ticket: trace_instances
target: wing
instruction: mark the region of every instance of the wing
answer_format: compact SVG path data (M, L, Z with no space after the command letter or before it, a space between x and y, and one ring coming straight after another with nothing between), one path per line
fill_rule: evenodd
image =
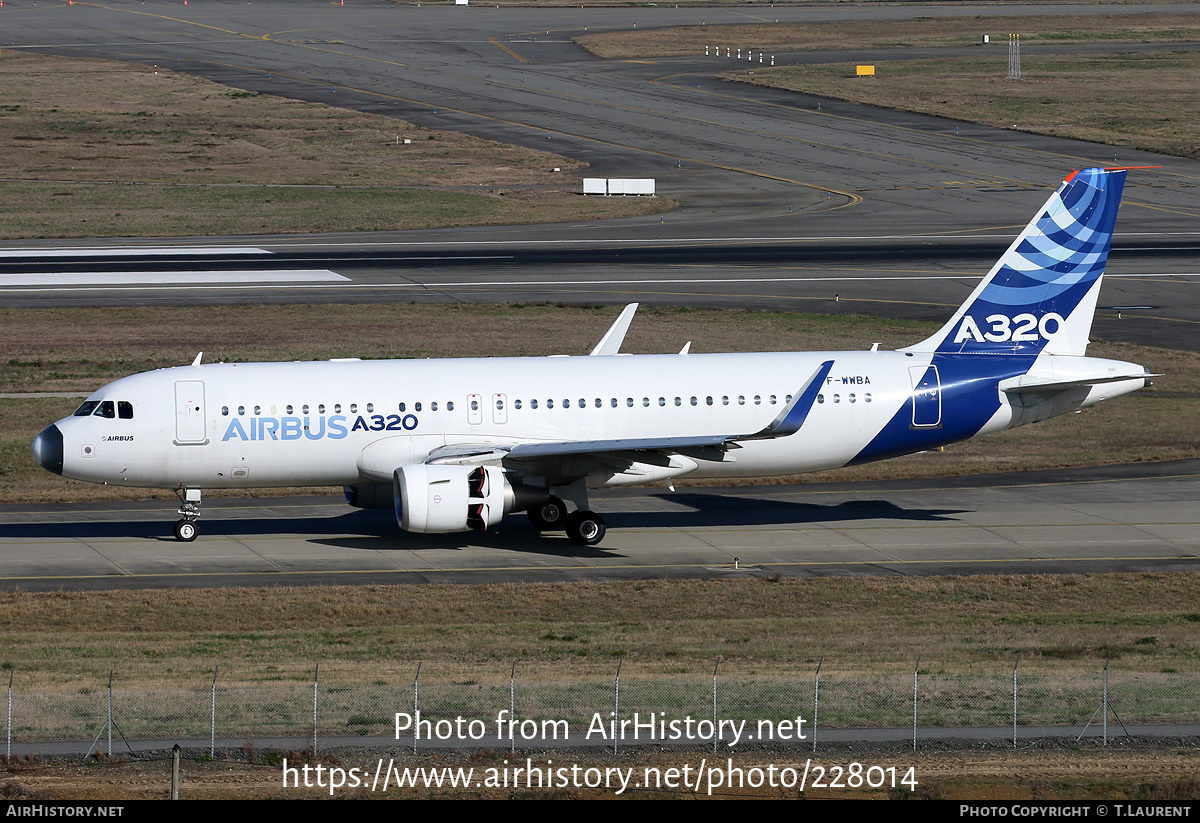
M459 444L440 447L429 454L425 463L460 465L503 465L529 475L551 477L560 483L602 470L631 475L630 483L685 474L695 468L695 459L720 461L730 459L729 452L739 448L741 442L785 437L796 433L801 429L834 362L830 360L821 364L768 426L755 433L718 433L688 436L514 443L510 445L482 444Z

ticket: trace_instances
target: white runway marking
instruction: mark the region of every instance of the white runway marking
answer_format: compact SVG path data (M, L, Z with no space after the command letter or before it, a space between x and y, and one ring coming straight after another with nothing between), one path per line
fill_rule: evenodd
M132 257L151 256L178 256L197 255L274 254L263 248L250 247L212 246L210 247L107 247L85 248L63 247L41 248L0 248L0 258L54 258L128 256Z
M597 286L729 285L840 282L962 280L975 275L901 275L716 278L650 278L555 280L486 280L464 281L411 280L398 282L371 282L355 281L328 270L312 271L175 272L70 274L66 275L0 275L0 294L26 292L141 291L153 286L156 292L191 290L196 291L261 291L299 289L309 290L350 288L364 290L386 289L407 290L526 288ZM1200 278L1200 272L1105 275L1114 279L1169 278ZM102 278L123 277L127 280L102 280ZM73 284L69 278L86 278Z
M0 287L35 287L80 286L107 287L121 285L151 286L161 284L225 284L310 283L336 281L350 282L348 278L329 270L325 270L222 271L90 272L39 274L0 274Z

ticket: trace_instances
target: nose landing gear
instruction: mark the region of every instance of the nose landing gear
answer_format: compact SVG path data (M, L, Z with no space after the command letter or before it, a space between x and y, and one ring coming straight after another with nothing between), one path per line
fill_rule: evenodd
M174 491L181 501L181 505L177 513L183 517L174 524L174 535L176 540L182 542L193 542L199 533L196 523L199 517L199 509L201 502L201 490L179 488Z

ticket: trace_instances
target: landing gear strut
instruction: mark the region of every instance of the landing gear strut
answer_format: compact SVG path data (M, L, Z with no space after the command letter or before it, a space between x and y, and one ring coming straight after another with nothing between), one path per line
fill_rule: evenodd
M201 489L175 489L176 495L181 499L181 505L177 513L183 517L174 526L174 535L176 540L182 542L191 542L195 540L198 534L198 529L196 523L199 517L199 509L201 502Z

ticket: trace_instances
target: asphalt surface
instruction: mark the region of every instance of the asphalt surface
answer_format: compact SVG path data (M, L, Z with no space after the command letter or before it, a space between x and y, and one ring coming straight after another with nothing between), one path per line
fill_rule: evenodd
M17 0L4 6L5 39L18 48L127 60L198 74L236 87L340 105L553 151L591 163L588 175L656 178L658 192L682 203L669 215L608 222L317 237L231 238L220 242L256 245L282 257L263 266L332 271L346 279L317 285L301 280L248 278L237 285L202 283L177 274L174 284L5 284L5 275L47 272L9 259L0 277L0 294L9 305L401 300L628 302L799 309L941 319L958 304L1067 171L1093 164L1165 165L1131 175L1096 327L1097 337L1200 348L1197 267L1200 164L1193 161L854 105L710 79L713 74L750 63L715 57L598 61L570 40L584 32L704 23L886 19L979 14L977 7L868 5L783 8L495 8L358 3L347 5L209 0L184 7L125 0L101 5L49 5ZM776 54L777 63L926 56L925 49L876 52ZM1110 13L1111 6L988 6L987 15ZM161 259L127 259L130 271L164 271ZM1200 4L1170 4L1160 10L1196 11ZM1134 6L1122 11L1155 11L1158 6ZM1004 44L992 45L1001 66Z
M209 0L184 7L131 1L69 5L16 0L3 7L6 47L134 61L209 77L235 87L325 102L553 151L590 162L589 176L656 178L658 192L682 204L670 215L605 222L336 236L10 243L0 250L0 297L10 306L309 301L414 300L626 302L802 309L941 319L957 306L1067 171L1092 164L1164 165L1131 174L1094 335L1200 351L1195 253L1199 239L1198 162L830 101L710 79L715 72L744 67L721 57L599 62L569 40L587 30L788 20L888 19L980 13L976 7L866 6L761 9L408 7L384 3L306 4ZM207 503L200 541L185 548L169 539L170 507L151 504L17 508L0 513L3 584L28 588L241 584L370 580L608 579L641 576L914 573L1194 568L1197 545L1195 468L1188 462L1172 478L1128 476L1014 487L988 479L932 485L927 491L875 485L842 490L771 487L683 492L607 492L593 503L613 527L603 546L581 552L557 537L539 538L516 519L485 539L398 534L388 512L351 512L324 499ZM988 15L1108 13L1111 6L988 6ZM778 65L838 55L776 55ZM1198 11L1200 4L1169 4L1163 11ZM891 52L855 55L855 59L892 60Z
M610 532L598 547L576 548L560 534L539 535L521 515L511 516L489 534L418 535L399 532L391 510L357 511L330 497L209 500L203 505L199 540L184 546L171 537L174 507L168 501L0 507L0 588L27 590L375 583L472 583L498 581L602 581L643 578L730 578L788 576L916 576L950 574L1200 570L1200 523L1195 502L1200 491L1200 459L1134 466L866 484L817 484L800 486L610 490L593 493L590 504L607 518Z

